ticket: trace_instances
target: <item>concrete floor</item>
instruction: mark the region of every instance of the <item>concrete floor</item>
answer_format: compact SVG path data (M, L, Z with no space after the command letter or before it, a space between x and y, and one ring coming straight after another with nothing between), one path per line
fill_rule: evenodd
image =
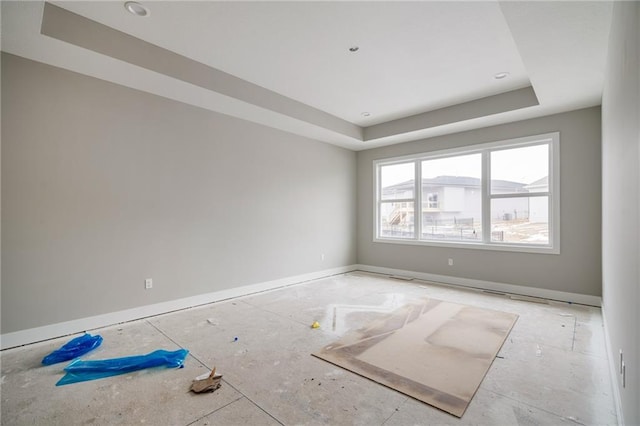
M103 345L83 359L100 359L147 353L160 348L172 350L182 347L191 351L182 369L146 370L111 378L55 387L65 364L41 367L40 360L72 337L68 337L2 351L1 416L2 425L140 424L163 425L266 425L323 424L410 425L414 424L489 425L594 425L617 424L606 355L601 312L598 308L555 302L544 304L513 300L508 297L415 281L405 282L376 275L357 272L291 286L286 288L96 330L104 339ZM340 337L348 329L360 327L414 298L426 297L517 313L520 317L462 419L457 418L309 355ZM222 387L213 394L189 394L190 381L214 366L224 375ZM321 329L309 328L314 319L320 321Z

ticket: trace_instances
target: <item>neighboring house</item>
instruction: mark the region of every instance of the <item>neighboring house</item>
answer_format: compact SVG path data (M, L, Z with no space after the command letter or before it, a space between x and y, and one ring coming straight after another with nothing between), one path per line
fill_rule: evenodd
M529 222L548 222L548 197L531 197L529 200ZM525 187L529 193L542 192L548 192L549 188L548 183L548 177L545 177L533 182Z
M439 177L422 179L422 207L423 235L436 238L452 238L454 233L461 239L475 239L481 227L481 213L482 209L480 179L466 176L437 176ZM523 193L523 198L493 199L491 208L493 221L508 221L522 219L535 219L530 213L535 213L535 218L547 221L547 197L526 197L527 193L546 191L548 179L546 177L527 185L523 183L501 180L492 180L492 194ZM387 211L380 212L383 219L382 228L393 229L392 234L397 235L413 231L414 223L414 212L413 203L401 202L387 205ZM382 194L385 199L393 198L397 199L412 198L414 185L413 179L383 188Z

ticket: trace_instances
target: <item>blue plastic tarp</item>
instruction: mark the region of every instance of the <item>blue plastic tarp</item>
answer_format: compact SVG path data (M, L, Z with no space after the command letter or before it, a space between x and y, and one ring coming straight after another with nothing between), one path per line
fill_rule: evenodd
M42 364L47 365L55 364L61 362L68 361L83 355L96 348L102 343L103 339L100 335L93 336L87 333L83 335L75 338L68 342L60 348L52 352L43 358Z
M158 367L162 367L173 368L182 367L185 359L189 351L185 349L181 349L175 351L157 350L148 354L101 360L95 360L85 361L77 359L71 362L65 369L66 375L59 380L55 385L58 386L80 382L99 379L127 373L143 369Z

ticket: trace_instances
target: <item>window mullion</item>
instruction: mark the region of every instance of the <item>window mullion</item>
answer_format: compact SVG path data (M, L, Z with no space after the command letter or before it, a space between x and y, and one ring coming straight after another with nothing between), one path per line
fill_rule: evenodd
M376 189L375 202L375 208L376 208L374 220L375 220L375 225L374 240L380 237L382 233L381 230L381 217L382 201L381 166L376 164L374 168Z
M491 223L490 212L491 208L490 201L491 181L490 170L490 151L485 149L482 153L482 176L481 180L482 208L482 242L487 245L491 240Z
M527 197L525 198L544 197L550 197L552 193L548 192L541 192L527 193L523 192L521 193L496 194L489 194L489 199L499 199L518 198L522 198Z
M415 198L414 209L414 233L414 239L419 240L422 234L422 169L420 160L416 160L415 165L415 180L416 184L414 198Z

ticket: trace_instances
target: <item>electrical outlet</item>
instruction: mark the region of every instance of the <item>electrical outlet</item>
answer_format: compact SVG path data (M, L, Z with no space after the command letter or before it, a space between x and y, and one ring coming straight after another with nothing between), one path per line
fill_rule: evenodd
M145 289L151 289L153 287L153 283L151 278L147 279L145 279Z
M325 259L325 255L323 252L321 255L321 261L324 261Z
M454 262L452 258L449 258L448 260L448 264L449 266L453 266Z

